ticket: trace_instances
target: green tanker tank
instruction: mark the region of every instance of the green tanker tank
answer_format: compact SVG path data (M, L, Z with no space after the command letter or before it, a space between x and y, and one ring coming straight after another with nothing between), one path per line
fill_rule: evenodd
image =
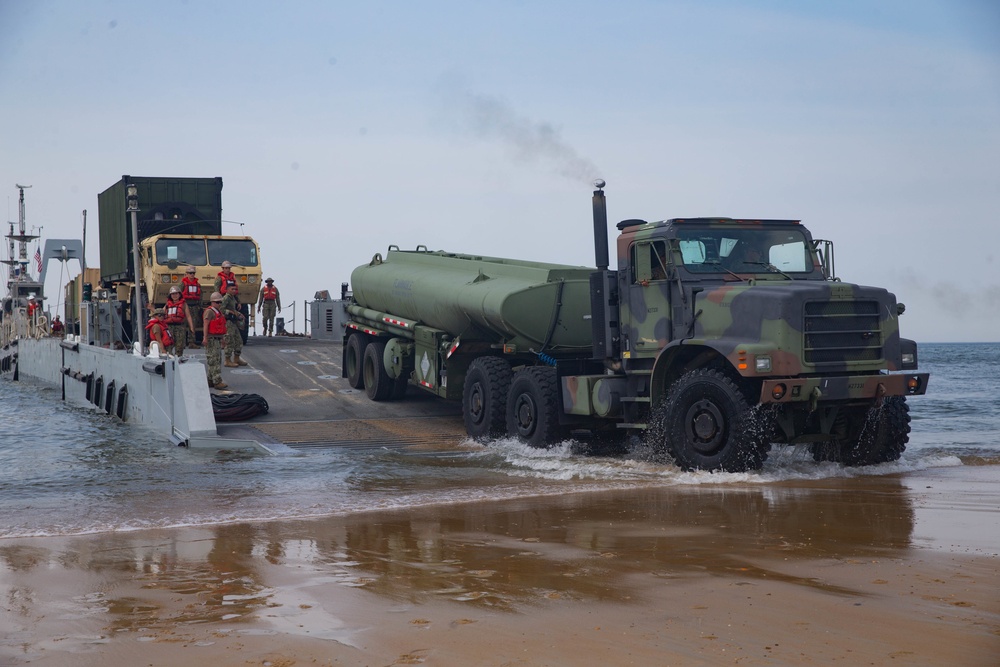
M391 246L384 259L379 254L367 265L356 268L351 277L354 300L368 309L393 314L401 318L420 322L424 325L459 334L467 341L488 341L517 349L547 352L554 355L589 353L592 343L590 323L590 276L592 268L541 263L425 250L405 251Z
M816 460L863 466L898 459L907 444L910 422L906 397L925 394L929 374L917 372L917 345L899 334L899 318L904 308L887 289L844 283L834 276L832 243L817 240L796 220L691 218L656 221L628 220L618 223L617 270L609 269L606 207L602 180L593 198L596 269L427 250L402 251L394 245L354 271L343 346L343 375L375 401L401 399L411 386L460 402L467 431L474 438L513 436L540 447L573 436L644 439L651 448L670 456L682 469L742 471L761 467L773 443L807 446Z

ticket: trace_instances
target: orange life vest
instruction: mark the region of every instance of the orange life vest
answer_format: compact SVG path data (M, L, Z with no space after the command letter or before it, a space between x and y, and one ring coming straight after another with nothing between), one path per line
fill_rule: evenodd
M278 295L278 289L272 286L263 286L263 297L265 301L272 301L276 300Z
M219 271L218 276L221 280L220 288L219 290L221 294L225 295L229 286L236 285L236 278L234 273L230 271L229 274L223 271Z
M168 348L172 346L174 342L172 337L169 331L158 318L154 317L147 323L146 328L151 342L156 341L160 342L164 348ZM158 338L154 335L153 328L155 326L159 327L160 335Z
M29 302L27 308L27 314L29 318L33 316L36 312L40 310L40 305L36 302Z
M221 311L216 306L212 305L206 312L211 311L214 313L214 317L207 322L207 332L209 335L224 336L227 332L227 327L226 320Z
M184 301L182 300L172 301L174 300L168 300L164 307L165 313L165 322L168 324L176 324L183 323L184 319Z
M182 290L183 298L186 300L201 300L201 289L199 281L195 278L185 276L182 280L183 287Z

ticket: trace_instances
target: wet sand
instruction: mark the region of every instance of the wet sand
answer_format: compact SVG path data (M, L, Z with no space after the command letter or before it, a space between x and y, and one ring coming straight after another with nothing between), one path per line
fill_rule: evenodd
M211 665L215 667L255 665L709 665L732 664L998 665L1000 648L1000 465L969 465L893 475L766 484L677 486L576 494L313 519L54 538L0 540L0 665Z

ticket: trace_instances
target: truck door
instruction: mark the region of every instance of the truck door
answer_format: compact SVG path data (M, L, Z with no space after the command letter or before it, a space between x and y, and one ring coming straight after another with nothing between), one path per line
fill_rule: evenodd
M627 295L627 303L622 316L622 327L625 339L623 350L629 352L631 358L655 357L658 352L671 338L670 301L670 272L666 260L667 254L666 243L662 240L640 240L631 245L628 271L620 272L623 282L621 293Z

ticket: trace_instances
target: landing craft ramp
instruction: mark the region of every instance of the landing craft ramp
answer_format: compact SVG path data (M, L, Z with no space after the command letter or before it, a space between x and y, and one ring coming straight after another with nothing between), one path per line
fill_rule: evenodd
M253 439L265 445L285 445L292 448L351 446L454 446L466 438L460 407L411 388L403 401L372 402L362 390L353 389L341 375L342 347L340 343L288 336L250 337L241 357L250 365L238 368L223 368L223 379L230 386L226 393L258 394L268 402L269 412L244 422L232 423L218 422L220 437ZM204 350L197 350L191 355L204 361Z

